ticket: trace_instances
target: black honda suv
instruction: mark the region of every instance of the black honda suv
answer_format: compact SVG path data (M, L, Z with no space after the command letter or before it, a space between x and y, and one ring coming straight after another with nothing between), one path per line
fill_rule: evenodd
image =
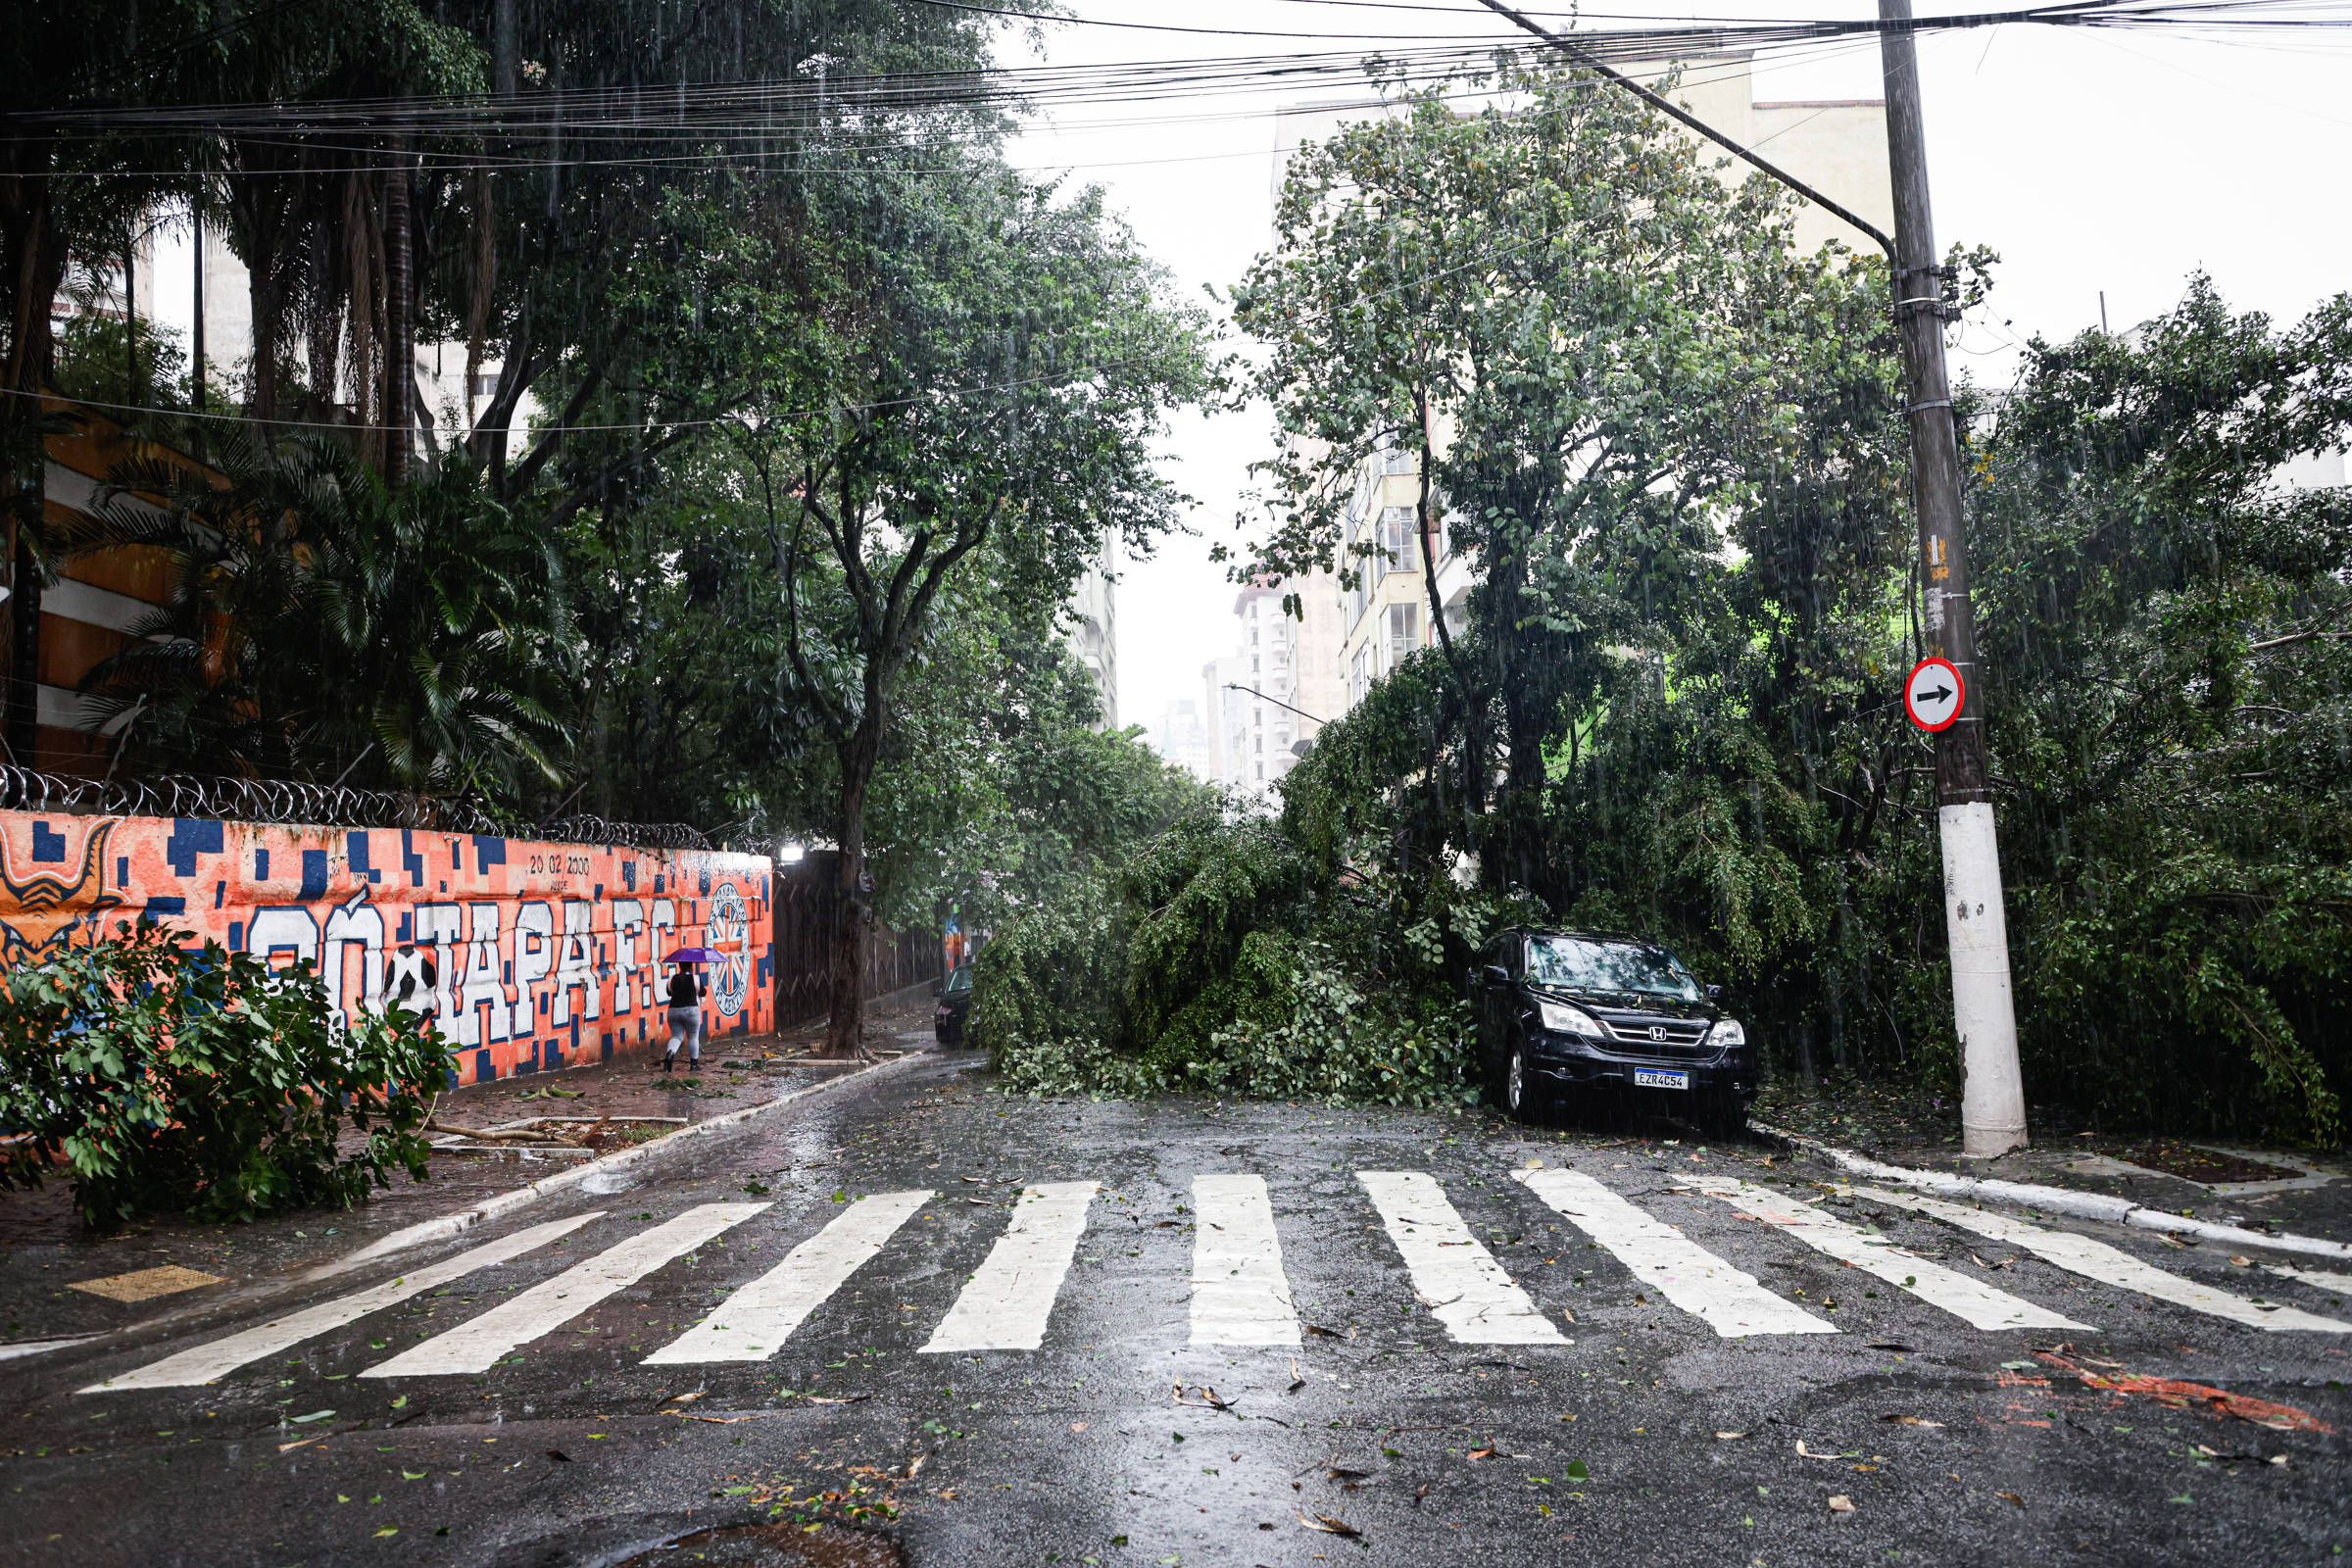
M1588 1094L1606 1089L1660 1091L1673 1111L1715 1135L1739 1130L1759 1085L1755 1052L1740 1022L1720 1014L1720 986L1701 986L1670 951L1654 944L1614 936L1517 928L1497 936L1468 979L1469 1000L1477 1014L1481 1060L1495 1098L1515 1118L1530 1118L1566 1092Z

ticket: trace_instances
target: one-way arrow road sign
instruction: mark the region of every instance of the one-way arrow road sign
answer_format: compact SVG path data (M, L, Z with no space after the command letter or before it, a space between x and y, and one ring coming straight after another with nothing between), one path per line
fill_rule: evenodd
M1956 666L1943 658L1930 658L1922 661L1911 672L1905 687L1905 706L1912 722L1923 730L1936 733L1948 728L1959 718L1965 696L1965 685Z

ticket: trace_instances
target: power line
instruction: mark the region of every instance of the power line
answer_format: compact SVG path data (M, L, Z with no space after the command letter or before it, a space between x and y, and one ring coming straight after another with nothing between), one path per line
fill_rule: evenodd
M952 108L1112 100L1258 88L1264 84L1360 71L1366 52L1351 49L1102 65L873 74L846 78L797 78L477 94L207 105L103 106L0 115L0 125L100 134L138 130L199 134L271 130L320 137L399 130L416 135L593 138L601 135L680 136L775 132L775 116L808 110L871 116ZM1898 30L1931 31L2014 24L2250 30L2352 27L2352 15L2306 15L2300 0L2072 0L2065 4L1920 19ZM1571 31L1580 49L1596 60L1630 62L1876 35L1897 27L1877 20L1813 19ZM1411 35L1432 46L1374 54L1383 66L1404 74L1446 73L1530 52L1505 38ZM923 0L925 4L1040 21L972 0ZM1068 18L1041 20L1167 30L1214 30ZM1238 35L1365 38L1369 35L1228 32Z

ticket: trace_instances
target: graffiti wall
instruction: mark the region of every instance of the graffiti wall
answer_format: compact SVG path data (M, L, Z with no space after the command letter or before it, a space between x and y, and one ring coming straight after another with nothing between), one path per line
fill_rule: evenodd
M663 956L682 945L714 948L724 960L706 966L705 1027L712 1039L773 1029L771 863L762 857L701 851L653 851L407 830L272 827L203 819L87 816L0 811L0 959L14 964L62 945L84 945L134 917L160 920L281 963L310 960L346 1015L398 999L435 1011L460 1083L596 1062L666 1038Z

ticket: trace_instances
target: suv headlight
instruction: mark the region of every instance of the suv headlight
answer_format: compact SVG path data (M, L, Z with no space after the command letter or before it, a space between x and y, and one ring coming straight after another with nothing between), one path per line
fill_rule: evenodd
M1548 1031L1601 1037L1603 1032L1596 1020L1584 1010L1566 1004L1548 1001L1539 1001L1539 1008L1543 1027Z
M1742 1047L1746 1042L1743 1026L1739 1020L1726 1018L1717 1022L1709 1032L1708 1043L1717 1048Z

